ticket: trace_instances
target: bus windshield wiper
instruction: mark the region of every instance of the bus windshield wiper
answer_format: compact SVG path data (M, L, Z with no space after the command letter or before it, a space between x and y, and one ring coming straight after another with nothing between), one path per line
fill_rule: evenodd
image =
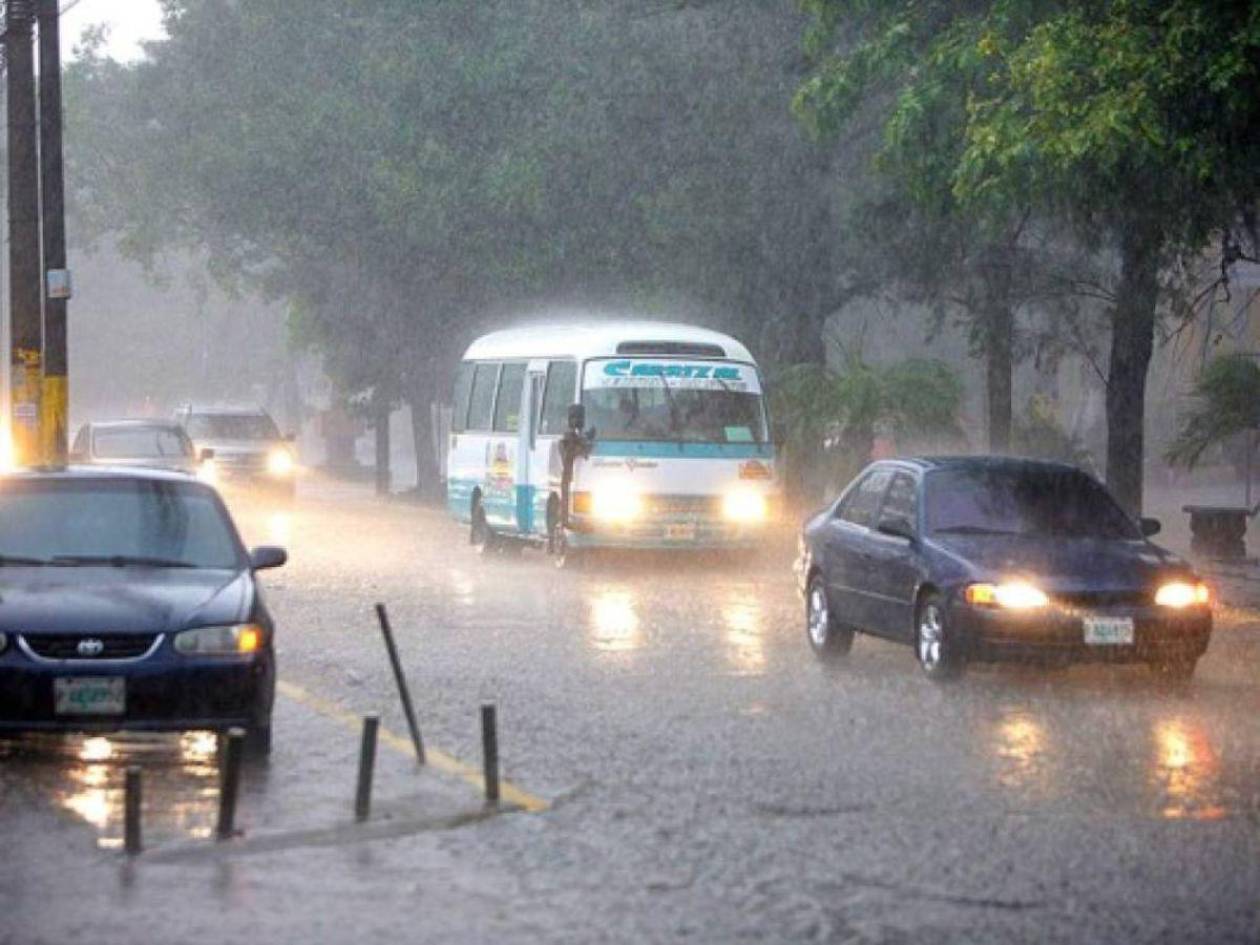
M4 554L0 554L0 567L46 566L52 563L46 559L36 557Z
M104 565L115 567L196 568L195 564L181 560L158 557L123 555L57 555L49 563L57 565L78 566Z

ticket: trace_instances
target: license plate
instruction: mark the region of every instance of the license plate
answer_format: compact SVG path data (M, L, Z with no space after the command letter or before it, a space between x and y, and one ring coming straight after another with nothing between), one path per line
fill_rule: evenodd
M1130 645L1134 643L1134 622L1132 617L1085 617L1084 622L1084 643L1092 645Z
M695 523L687 523L683 524L669 524L665 526L665 538L668 540L687 541L694 541L696 537L696 527Z
M54 679L55 712L59 715L99 715L122 714L125 710L125 679L120 677L71 677Z

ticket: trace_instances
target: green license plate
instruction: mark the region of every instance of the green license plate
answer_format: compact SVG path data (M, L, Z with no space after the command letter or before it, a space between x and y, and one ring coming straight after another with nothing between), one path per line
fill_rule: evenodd
M116 715L125 712L125 679L120 677L60 677L54 679L55 712L59 715Z

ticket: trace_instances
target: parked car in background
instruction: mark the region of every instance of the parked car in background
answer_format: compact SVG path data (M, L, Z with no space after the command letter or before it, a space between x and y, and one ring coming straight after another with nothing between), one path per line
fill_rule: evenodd
M991 457L950 457L876 462L865 470L834 503L805 523L796 570L806 600L807 639L819 659L833 661L845 656L859 630L912 645L924 673L937 680L958 675L969 661L1019 660L1145 662L1169 678L1188 679L1208 645L1212 624L1209 590L1185 561L1147 540L1160 529L1155 519L1132 520L1097 481L1079 469L1058 463Z
M59 470L20 472L0 477L0 731L180 730L246 728L246 748L260 755L269 751L275 676L274 626L255 579L255 572L285 564L286 554L281 548L262 547L247 553L218 493L205 484L176 472L74 466Z
M139 419L135 420L94 421L83 424L76 435L70 451L70 462L167 469L192 474L199 473L213 457L213 450L198 451L181 426L173 421Z
M199 450L212 449L216 479L223 486L242 485L271 489L292 495L296 488L297 463L292 436L282 436L274 421L266 411L256 407L198 407L190 404L177 409L175 418Z

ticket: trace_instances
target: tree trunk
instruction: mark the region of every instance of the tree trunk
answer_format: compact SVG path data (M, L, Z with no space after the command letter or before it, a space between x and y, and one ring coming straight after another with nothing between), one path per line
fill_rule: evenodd
M434 400L426 384L413 384L413 390L408 400L411 414L411 425L416 463L416 490L419 497L428 498L437 496L439 489L440 473L437 454L434 449L432 407Z
M1106 408L1108 427L1106 474L1107 485L1125 510L1136 517L1141 514L1143 503L1144 420L1146 381L1154 344L1155 315L1159 292L1159 241L1156 234L1136 227L1121 236L1121 274L1118 299L1112 315L1112 334L1107 387Z
M377 403L375 422L375 491L378 496L386 496L390 493L391 481L390 456L390 420L391 410L388 400Z
M1009 306L1004 302L991 305L986 318L986 385L987 407L988 448L991 453L1003 454L1009 451L1011 443L1013 400L1013 352L1014 318Z

